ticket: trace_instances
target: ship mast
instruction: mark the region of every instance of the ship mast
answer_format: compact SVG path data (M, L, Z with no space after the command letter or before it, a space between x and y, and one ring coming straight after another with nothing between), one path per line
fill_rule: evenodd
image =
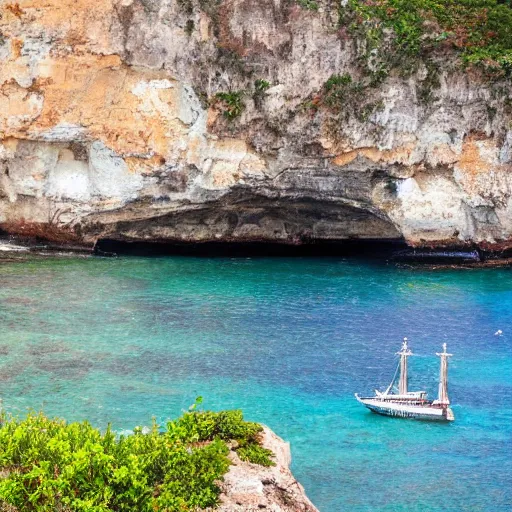
M404 338L401 351L396 354L400 356L400 370L399 391L399 395L406 395L408 391L408 374L407 357L413 354L408 348L407 342L407 338Z
M453 355L446 352L447 344L443 343L443 352L435 354L441 358L440 371L440 376L438 398L435 402L445 405L449 405L450 403L448 396L447 384L448 358Z

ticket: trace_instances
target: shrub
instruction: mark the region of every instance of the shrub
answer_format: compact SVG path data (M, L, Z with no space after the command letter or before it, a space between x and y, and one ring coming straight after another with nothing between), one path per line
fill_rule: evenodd
M262 79L257 79L254 83L254 88L253 99L255 103L256 108L261 108L263 103L264 97L265 99L267 89L270 88L270 82Z
M270 83L268 81L261 79L257 79L254 83L255 89L255 93L262 94L270 87Z
M344 111L347 115L354 112L361 106L364 99L363 91L365 86L358 82L354 82L349 74L338 75L334 73L324 84L322 93L323 99L323 103L333 111L338 112Z
M235 91L231 92L220 92L215 95L216 99L221 101L224 107L223 112L223 116L229 120L233 120L241 115L245 108L243 101L244 91Z
M271 458L273 454L271 451L261 446L255 442L250 442L237 448L237 452L241 460L247 461L264 466L271 466L275 465Z
M260 425L244 421L241 411L199 412L192 410L176 420L168 422L163 432L154 421L148 433L139 428L134 429L133 435L117 437L109 426L103 434L86 422L68 424L62 420L48 418L42 414L29 414L23 421L3 414L0 432L0 504L9 505L20 511L52 512L56 510L68 510L89 512L128 511L152 512L157 511L184 511L216 506L220 492L218 482L229 468L227 441L234 440L241 458L261 465L272 465L271 452L259 446Z

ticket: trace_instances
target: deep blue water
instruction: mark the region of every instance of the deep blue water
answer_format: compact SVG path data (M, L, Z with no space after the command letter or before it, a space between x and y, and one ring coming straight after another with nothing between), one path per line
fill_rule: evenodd
M31 408L72 420L88 419L102 429L110 420L118 430L177 416L202 394L205 408L243 408L248 419L265 423L291 443L294 473L322 512L433 511L510 512L512 505L512 270L413 270L339 259L217 259L179 258L53 259L0 264L0 390L5 410L22 413ZM353 392L367 392L387 386L396 366L395 354L406 335L416 356L410 360L411 386L436 393L439 360L434 354L445 340L453 355L449 371L449 389L456 421L448 425L387 418L371 414L354 400ZM493 335L500 328L503 336Z

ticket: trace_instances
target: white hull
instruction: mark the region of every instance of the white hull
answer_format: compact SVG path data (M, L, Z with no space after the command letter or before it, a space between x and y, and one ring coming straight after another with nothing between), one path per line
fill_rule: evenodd
M454 416L452 410L447 406L434 406L430 403L422 404L418 404L399 402L393 402L388 399L370 398L361 398L356 394L357 400L373 412L383 415L404 418L432 421L454 421Z

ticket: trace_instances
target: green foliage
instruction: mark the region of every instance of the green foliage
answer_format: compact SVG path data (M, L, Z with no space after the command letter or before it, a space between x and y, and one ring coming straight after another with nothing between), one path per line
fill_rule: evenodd
M370 51L381 46L385 37L384 30L391 29L394 35L393 45L398 54L405 58L416 57L442 46L449 46L460 52L465 62L484 65L488 69L508 74L512 74L512 11L510 4L494 0L394 0L349 0L347 8L340 11L340 24L348 24L353 30L365 32Z
M313 11L318 11L319 7L319 4L314 0L297 0L297 2L302 8Z
M222 102L224 107L223 112L224 117L231 121L235 119L241 115L245 108L243 101L244 91L234 91L230 92L221 92L217 93L215 97Z
M349 74L333 75L325 82L323 89L323 104L332 110L338 112L344 111L348 115L362 105L364 88L361 83L353 81Z
M322 106L327 108L328 114L326 127L329 133L336 138L346 134L345 130L349 121L354 118L358 120L362 123L372 123L371 117L374 113L384 108L384 104L381 100L375 101L371 90L377 85L373 81L369 80L362 81L353 79L349 74L338 75L334 74L325 82L319 95L312 100L309 104L304 104L302 108L314 108L315 110Z
M255 103L256 108L261 108L262 104L263 104L263 100L266 94L266 90L270 87L270 82L262 79L257 79L254 83L254 88L253 99Z
M351 76L347 73L341 75L332 75L326 82L324 87L328 92L337 90L338 89L345 89L345 86L349 86L353 82Z
M263 94L270 86L270 84L268 81L261 79L257 79L254 83L255 91L257 93Z
M241 460L247 461L264 466L274 466L275 464L271 458L273 454L271 451L261 446L255 442L251 442L237 448L237 452Z
M229 465L227 441L234 440L241 458L263 465L273 464L270 458L272 454L257 443L261 425L244 421L241 411L195 411L196 403L191 410L175 421L169 421L163 432L155 422L146 434L139 428L134 429L133 435L116 437L109 427L103 434L86 422L68 424L61 420L48 418L41 414L30 414L23 421L2 415L0 433L0 506L12 506L21 512L67 510L81 512L119 512L188 511L215 506L218 501L219 490L217 483L228 470Z

